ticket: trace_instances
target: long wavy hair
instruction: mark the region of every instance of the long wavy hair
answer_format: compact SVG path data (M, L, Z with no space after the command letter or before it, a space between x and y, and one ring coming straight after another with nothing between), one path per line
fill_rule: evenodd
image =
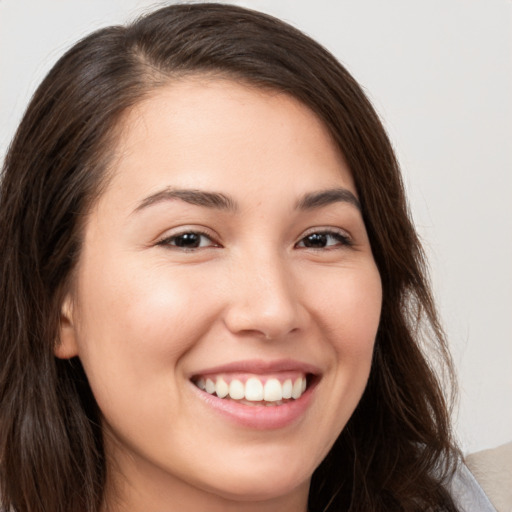
M309 511L370 511L457 510L443 484L459 455L451 436L448 407L438 375L452 377L452 367L429 287L423 253L409 214L397 160L381 122L356 81L324 48L291 26L267 15L235 6L215 4L184 4L164 7L128 25L101 29L76 44L59 60L36 91L5 158L0 200L0 497L2 510L30 512L97 512L102 504L107 471L98 409L79 360L62 361L53 356L59 330L61 304L80 253L84 220L109 177L109 160L125 112L157 88L187 75L208 74L290 94L311 109L327 126L351 170L361 203L364 219L383 286L383 306L369 381L358 407L311 480Z

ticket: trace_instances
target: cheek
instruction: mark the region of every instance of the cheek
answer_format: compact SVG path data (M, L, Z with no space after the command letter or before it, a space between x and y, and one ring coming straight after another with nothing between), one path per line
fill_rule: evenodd
M156 271L128 261L121 262L117 258L110 263L104 259L101 266L84 268L80 293L78 337L80 356L92 385L105 390L130 383L156 379L164 371L169 372L169 368L178 364L180 359L209 328L216 314L218 301L208 293L197 293L203 280L200 275L191 282L190 275L178 272L171 272L163 266Z
M198 277L196 282L182 272L170 273L168 269L151 270L117 261L117 265L104 264L93 272L88 267L81 292L80 317L78 336L79 354L93 393L106 423L116 430L123 439L147 436L148 426L165 425L168 417L183 409L181 389L183 385L181 361L211 327L218 306L213 292L197 293L202 278Z
M315 324L321 328L322 351L325 356L327 370L323 379L320 383L321 391L325 392L326 400L318 417L317 424L318 431L329 432L325 437L322 453L327 453L349 420L361 398L367 383L371 367L375 339L379 324L382 300L382 293L380 276L372 260L360 266L350 265L335 269L322 276L318 274L315 287L310 287L310 304L314 306ZM326 411L335 411L329 415Z
M328 334L332 347L343 360L352 359L356 362L361 359L371 359L375 339L379 323L382 303L382 293L380 276L374 264L370 263L362 268L345 268L317 283L317 292L313 293L310 300L318 320Z

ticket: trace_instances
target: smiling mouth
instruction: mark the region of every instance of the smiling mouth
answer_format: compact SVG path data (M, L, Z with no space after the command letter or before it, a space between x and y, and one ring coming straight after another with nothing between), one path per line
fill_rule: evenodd
M236 376L227 374L203 376L197 376L192 379L193 384L203 391L222 399L235 401L250 406L278 406L299 399L309 386L312 376L304 373L292 372L295 374L289 374L267 377L260 375L245 375Z

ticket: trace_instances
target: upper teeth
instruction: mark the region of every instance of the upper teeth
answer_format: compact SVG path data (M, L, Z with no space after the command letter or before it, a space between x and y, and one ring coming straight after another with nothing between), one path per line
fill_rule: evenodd
M201 378L195 383L199 388L210 394L216 394L219 398L224 398L228 396L232 399L238 400L274 402L289 398L298 399L304 392L306 388L306 378L305 376L294 379L287 379L281 383L277 378L270 378L263 383L259 378L253 376L247 379L245 383L238 379L233 379L228 384L223 377L211 378Z

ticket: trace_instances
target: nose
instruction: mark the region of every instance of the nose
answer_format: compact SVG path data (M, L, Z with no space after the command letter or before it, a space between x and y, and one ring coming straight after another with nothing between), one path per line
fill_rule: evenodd
M226 327L233 333L239 335L249 335L268 340L281 339L292 333L300 330L305 326L306 312L300 300L300 295L293 271L283 258L264 254L254 254L244 258L240 265L236 265L236 269L231 268L229 292L229 305L224 315Z

